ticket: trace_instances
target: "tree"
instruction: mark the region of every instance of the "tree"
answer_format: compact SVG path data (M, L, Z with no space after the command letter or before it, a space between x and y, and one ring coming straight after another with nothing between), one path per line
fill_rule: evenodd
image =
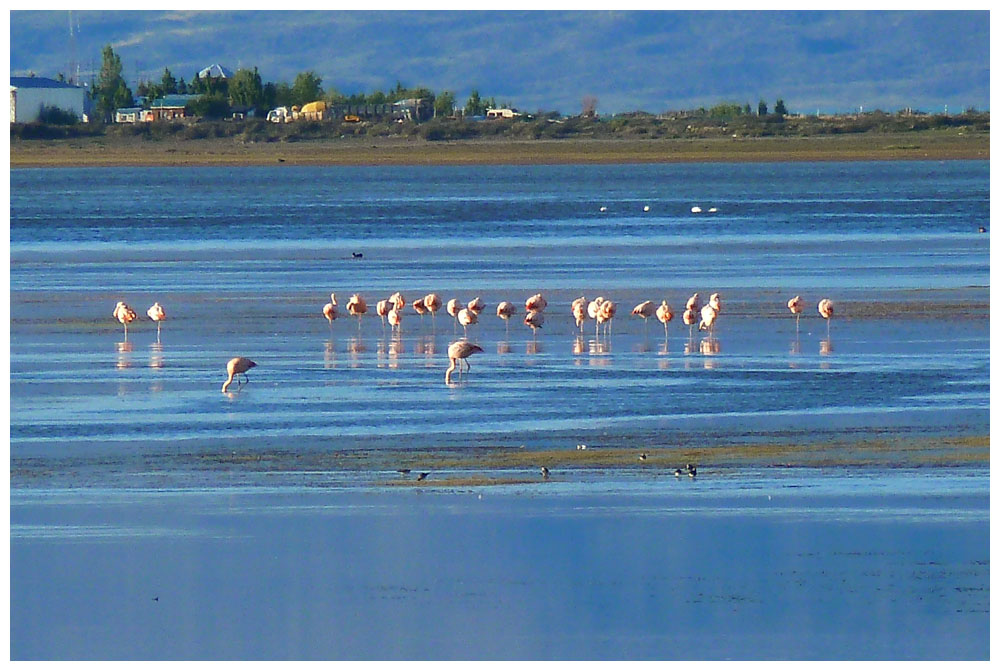
M774 114L784 116L788 114L787 110L783 101L783 99L777 99L774 109Z
M188 103L185 107L185 113L190 115L208 118L220 118L227 117L230 111L230 107L227 99L224 94L218 93L203 95Z
M248 69L238 69L229 83L229 98L232 105L252 107L263 107L264 94L262 81L256 67L252 71Z
M434 112L435 116L450 116L454 113L455 103L455 98L453 93L449 91L442 91L436 98L434 104Z
M293 104L293 95L291 87L285 82L279 82L275 87L274 99L273 106L281 106L288 107Z
M321 99L323 95L323 90L321 86L322 80L314 71L307 71L298 74L293 83L291 89L292 104L300 106L313 101Z
M107 44L102 51L102 64L94 92L94 96L98 112L106 123L111 122L116 108L131 106L133 102L132 92L128 88L122 75L122 66L120 57L114 53L111 46Z
M766 103L762 98L758 104L758 111L757 109L758 116L765 116L768 112L768 108Z
M185 81L182 76L178 82L177 87L177 94L188 94L188 87Z
M161 91L161 95L174 94L178 93L178 85L176 80L172 75L169 69L166 67L162 76L160 85Z
M478 90L472 90L469 98L465 106L465 114L468 116L481 116L485 114L486 110L486 104L480 97Z
M748 102L743 106L742 111L743 114L748 116L752 114L752 110L751 106L749 102Z

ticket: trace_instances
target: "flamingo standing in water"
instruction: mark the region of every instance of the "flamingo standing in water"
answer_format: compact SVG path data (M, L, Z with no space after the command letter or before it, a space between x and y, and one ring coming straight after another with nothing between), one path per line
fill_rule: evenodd
M475 312L467 308L463 308L458 313L457 317L458 321L463 327L466 338L467 336L467 326L478 323L478 317Z
M157 301L154 304L146 311L149 318L157 323L157 341L159 343L161 322L167 318L164 310Z
M687 307L682 316L683 323L689 326L689 339L693 337L693 325L698 322L698 315L697 310L691 307Z
M467 370L471 370L471 365L467 360L469 356L475 353L485 351L479 346L471 343L465 340L461 340L451 344L448 349L448 356L451 363L446 371L445 379L446 384L450 384L451 374L458 365L460 376L462 371L461 366L463 360L467 366Z
M532 329L533 338L534 340L538 328L541 328L544 323L544 314L540 311L531 310L527 312L523 323Z
M116 305L113 315L124 327L124 336L127 341L127 325L136 319L136 312L121 300Z
M389 324L392 331L401 331L402 310L395 305L393 305L391 309L388 311L387 318Z
M827 320L828 334L829 339L830 327L830 323L834 314L834 304L830 299L824 298L818 303L818 310L822 317Z
M384 299L377 302L376 307L376 313L381 319L383 328L383 332L385 330L387 317L390 308L395 306L391 304L389 299Z
M399 292L395 292L390 296L388 300L390 304L395 306L400 311L405 307L406 303L405 299L403 297Z
M635 306L630 314L641 317L644 321L644 334L646 331L649 317L654 316L655 310L652 301L647 300Z
M414 310L421 318L421 328L423 323L423 316L429 311L426 307L425 302L423 298L419 298L413 301L412 306Z
M589 302L587 306L587 314L591 320L592 319L597 320L601 306L605 300L602 296L600 296ZM598 329L599 324L595 324L595 337L597 337Z
M466 307L471 311L478 317L485 307L485 305L479 296L468 303Z
M246 357L236 357L227 362L227 367L228 377L222 386L222 392L225 393L227 389L237 375L243 375L247 382L249 381L246 372L258 364ZM244 383L238 382L238 387Z
M537 293L526 300L525 305L526 312L534 311L537 312L542 312L547 305L547 301L543 297L541 293Z
M438 295L434 293L429 293L424 298L424 304L432 316L432 329L436 318L436 313L442 306L442 302Z
M509 334L509 319L517 312L515 307L510 301L503 301L498 304L496 313L498 317L504 320L506 325L508 334Z
M717 313L721 313L721 299L719 293L714 293L710 295L709 304Z
M458 314L461 309L458 299L452 298L447 302L446 309L447 313L455 319L453 326L453 330L457 330L458 320Z
M800 316L804 309L804 302L799 295L797 295L787 302L787 306L791 313L795 315L796 321L796 332L799 333L799 322Z
M367 305L363 298L358 294L353 294L349 300L346 307L350 315L358 317L359 332L361 327L361 316L367 312Z
M587 317L587 302L585 297L581 296L573 301L571 305L571 311L578 327L582 334L583 328L583 324Z
M610 337L611 322L615 315L617 306L612 300L605 300L601 305L597 317L598 325L605 324L606 335Z
M699 295L696 291L687 301L685 307L686 310L692 310L696 313L700 310Z
M331 293L331 302L324 305L322 309L322 313L328 320L331 331L332 329L332 322L338 317L337 304L335 293Z
M663 300L660 306L656 310L656 316L660 322L664 324L665 338L668 336L667 330L667 325L674 317L666 300Z
M699 324L699 330L708 330L711 337L714 333L714 324L717 318L718 314L717 310L711 305L705 305L702 309L701 314L702 318Z

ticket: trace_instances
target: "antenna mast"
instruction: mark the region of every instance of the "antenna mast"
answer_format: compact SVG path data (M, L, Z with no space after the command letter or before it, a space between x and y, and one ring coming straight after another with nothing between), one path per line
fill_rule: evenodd
M78 30L74 25L72 9L68 11L69 25L69 37L70 59L67 76L70 84L79 85L80 74L77 53L77 47L76 34Z

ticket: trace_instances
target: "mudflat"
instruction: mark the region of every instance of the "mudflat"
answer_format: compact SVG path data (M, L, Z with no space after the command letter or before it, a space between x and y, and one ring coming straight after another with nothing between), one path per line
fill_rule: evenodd
M522 140L501 139L446 141L429 141L418 138L351 137L283 142L248 142L239 138L178 139L146 140L134 138L101 137L60 140L11 140L11 167L80 166L185 166L286 165L378 165L587 164L708 162L927 160L989 159L989 132L934 131L884 134L874 133L812 137L715 138L701 139L596 139Z

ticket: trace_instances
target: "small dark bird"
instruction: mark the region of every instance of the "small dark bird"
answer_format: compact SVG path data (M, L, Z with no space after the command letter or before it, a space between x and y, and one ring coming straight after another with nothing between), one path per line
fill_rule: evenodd
M687 464L686 468L687 472L688 475L693 478L697 475L697 471L696 467L690 464Z
M682 473L681 469L677 468L674 472L675 477L679 477L678 478L682 475Z
M419 473L416 479L417 481L421 481L425 479L430 474L427 472L423 472Z
M153 601L157 601L158 603L158 595L157 597L153 597L152 599Z
M545 480L549 479L549 470L546 466L542 466L540 470L542 476Z
M363 253L359 252L353 252L351 256L355 259L359 259L363 258Z
M641 461L645 461L647 458L647 454L645 453L641 453L639 456L639 460Z
M281 162L285 162L285 159L283 158L279 158L276 160L280 163Z
M981 233L985 233L986 232L986 228L984 226L980 226L978 230L980 234Z
M397 472L404 475L410 473L412 469L405 468L401 468L403 469L397 469Z

